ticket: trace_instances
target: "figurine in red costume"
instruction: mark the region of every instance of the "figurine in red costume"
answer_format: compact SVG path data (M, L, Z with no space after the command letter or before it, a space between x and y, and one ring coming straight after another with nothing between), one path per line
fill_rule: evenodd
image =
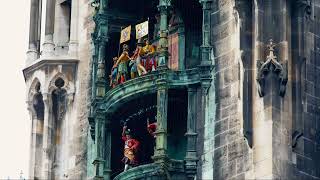
M124 171L126 171L132 167L136 166L138 164L137 157L137 153L139 149L139 144L141 144L137 140L132 138L131 133L129 128L128 130L126 124L123 128L122 135L122 139L124 142L124 158L121 160L124 162L125 166Z
M157 127L157 123L155 122L150 124L149 119L147 119L147 129L149 133L152 137L156 138L156 134L155 134Z

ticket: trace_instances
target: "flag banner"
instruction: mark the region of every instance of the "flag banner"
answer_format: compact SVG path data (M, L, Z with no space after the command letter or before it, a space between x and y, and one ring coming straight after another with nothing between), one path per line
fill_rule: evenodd
M136 39L139 39L147 35L148 35L148 26L149 22L147 21L144 22L136 25Z
M121 30L120 44L130 40L131 30L131 25Z

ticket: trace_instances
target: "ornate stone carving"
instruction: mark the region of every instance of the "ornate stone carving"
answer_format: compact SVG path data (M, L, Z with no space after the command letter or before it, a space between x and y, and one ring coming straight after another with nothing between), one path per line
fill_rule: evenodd
M287 61L282 62L282 63L277 60L277 56L274 53L274 49L276 45L274 44L272 39L270 39L268 47L269 49L269 55L267 56L267 60L264 62L260 60L259 59L257 64L258 68L258 73L257 78L258 86L258 90L260 97L263 97L265 93L264 91L265 87L265 80L266 76L269 72L273 72L277 74L279 77L279 81L280 85L279 94L280 96L284 97L286 89L286 85L288 80L288 76Z
M306 19L310 19L311 18L312 10L311 12L311 7L312 5L311 0L297 0L296 2L296 6L299 11L300 13L301 11L301 15L304 15Z

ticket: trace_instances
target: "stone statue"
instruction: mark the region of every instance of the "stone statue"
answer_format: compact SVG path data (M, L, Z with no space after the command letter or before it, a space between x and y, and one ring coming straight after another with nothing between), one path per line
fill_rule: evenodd
M122 131L122 139L124 142L124 156L122 160L124 163L125 164L124 171L126 171L132 167L136 166L138 163L137 157L136 155L139 149L139 144L141 144L137 140L132 138L132 135L130 129L127 129L127 127L125 124Z
M155 71L157 67L156 56L155 58L156 53L155 49L156 49L154 45L150 44L150 42L147 38L145 41L146 44L143 48L144 56L146 61L145 62L145 67L147 71L147 72L154 71Z
M109 76L110 80L110 87L114 88L117 84L117 80L118 68L116 64L118 60L118 57L114 57L113 59L113 63L114 63L112 68L111 71L111 75Z
M120 84L125 82L127 78L128 73L127 64L127 63L130 59L128 52L129 52L129 46L125 44L123 46L123 51L121 55L118 59L116 63L117 68L118 66L117 82L120 83Z
M138 73L139 76L144 75L147 73L146 69L142 66L141 61L142 61L142 57L144 54L142 46L143 46L143 43L141 39L139 39L137 43L137 47L134 53L131 58L130 58L132 62L136 63L136 66Z

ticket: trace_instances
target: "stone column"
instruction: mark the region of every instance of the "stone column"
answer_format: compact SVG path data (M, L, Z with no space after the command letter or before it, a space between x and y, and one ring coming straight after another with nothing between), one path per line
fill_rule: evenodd
M158 8L160 12L160 33L159 48L160 54L159 52L158 64L160 69L163 68L165 68L165 70L168 66L168 55L169 57L168 48L168 11L171 6L171 0L159 0L159 3Z
M36 153L36 125L37 121L35 117L35 114L33 106L32 101L28 101L27 103L28 105L28 109L30 116L30 120L32 121L31 126L30 150L29 165L29 177L30 179L34 179L36 175L35 173L35 169L36 159L35 161Z
M178 70L182 71L185 70L185 47L186 49L185 41L186 43L185 38L185 30L184 26L180 26L182 27L178 27L178 31L179 47L179 57Z
M101 39L98 43L98 65L96 75L96 95L97 98L101 97L105 97L104 96L106 92L106 86L105 69L105 62L106 50L105 52L106 46L106 41L101 41Z
M42 159L42 179L51 179L52 177L52 151L52 134L53 126L51 116L51 110L52 106L51 99L51 94L45 93L43 94L44 108L45 108L44 115L44 120L43 139L43 152Z
M197 110L197 88L194 86L190 86L188 89L188 112L187 129L187 133L185 134L187 138L187 150L185 159L186 165L185 163L186 171L187 175L189 179L194 179L195 173L196 175L197 165L197 135L196 130Z
M54 55L54 48L55 46L53 40L54 29L55 13L55 0L47 0L46 7L46 13L45 32L45 39L43 45L43 55L46 56L50 56Z
M69 55L73 57L77 57L78 53L77 54L78 48L78 34L79 16L79 1L74 0L72 1L71 10L71 18L70 33L69 50Z
M31 0L30 17L29 36L29 45L27 53L27 63L31 63L32 61L37 59L39 54L38 49L38 37L40 33L39 28L41 22L40 19L41 19L40 12L40 7L41 5L40 0Z
M166 162L167 158L167 117L168 97L168 90L166 86L167 85L161 85L158 87L157 96L157 126L156 137L157 135L156 142L156 148L154 157L153 157L155 161L156 162L164 164Z
M112 171L111 168L111 152L112 144L111 135L112 137L111 130L111 121L110 117L106 116L105 125L105 139L104 158L105 162L104 167L104 180L110 180Z
M203 12L203 16L202 35L203 37L201 49L202 56L202 60L201 65L211 65L211 58L210 56L212 47L210 43L210 37L211 27L210 23L211 9L212 0L200 0L198 1L202 4Z
M96 157L94 161L93 162L94 168L95 166L94 179L99 179L103 180L104 178L104 167L105 161L104 157L105 139L106 132L105 131L105 115L103 112L99 111L96 113L95 122L95 137L96 153Z

